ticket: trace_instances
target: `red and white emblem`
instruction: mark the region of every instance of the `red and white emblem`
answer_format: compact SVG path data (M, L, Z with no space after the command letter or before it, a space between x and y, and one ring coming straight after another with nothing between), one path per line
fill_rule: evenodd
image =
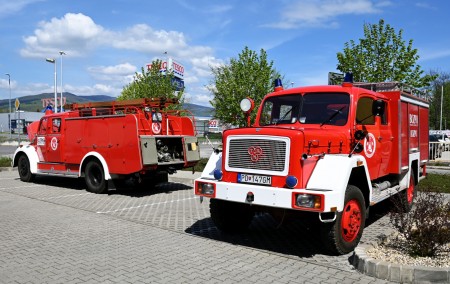
M250 155L251 161L255 163L255 162L259 161L263 154L263 150L258 146L252 146L248 148L248 154Z
M55 150L53 151L57 150L58 146L58 141L56 137L53 137L51 140L50 145L52 150Z
M375 153L376 149L376 140L373 134L372 133L368 133L368 134L364 140L364 152L367 158L371 158Z
M161 131L161 123L157 122L153 122L152 125L152 130L154 134L159 134Z

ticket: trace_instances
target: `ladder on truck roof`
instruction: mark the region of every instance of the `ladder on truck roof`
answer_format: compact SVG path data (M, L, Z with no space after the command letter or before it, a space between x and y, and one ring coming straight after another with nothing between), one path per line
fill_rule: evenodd
M178 103L178 99L154 98L141 98L143 99L138 99L119 101L96 102L78 103L67 104L63 107L66 109L75 110L79 110L97 108L110 108L114 109L119 108L117 109L128 107L143 107L157 108L162 109L170 105Z
M400 82L384 82L372 83L358 82L353 83L354 86L366 89L377 92L399 91L405 94L416 97L423 100L428 101L430 100L430 95L425 91L417 89Z

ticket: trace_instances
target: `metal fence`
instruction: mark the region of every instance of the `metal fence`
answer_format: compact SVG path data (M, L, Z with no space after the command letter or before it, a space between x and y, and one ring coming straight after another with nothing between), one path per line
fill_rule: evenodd
M437 160L450 161L450 142L429 142L429 160Z

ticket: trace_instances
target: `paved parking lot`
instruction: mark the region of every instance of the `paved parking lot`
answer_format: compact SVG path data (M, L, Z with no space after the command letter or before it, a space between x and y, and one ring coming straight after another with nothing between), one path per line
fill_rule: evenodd
M298 221L280 226L268 215L257 216L248 232L235 235L224 235L217 230L209 218L209 205L207 199L202 203L192 194L192 181L170 182L146 189L125 189L111 192L106 195L98 195L86 192L83 180L56 178L38 178L35 183L22 183L16 171L0 172L0 283L387 283L355 271L349 262L352 254L341 256L329 256L324 254L313 230ZM367 243L386 231L388 221L383 206L373 211L361 241Z

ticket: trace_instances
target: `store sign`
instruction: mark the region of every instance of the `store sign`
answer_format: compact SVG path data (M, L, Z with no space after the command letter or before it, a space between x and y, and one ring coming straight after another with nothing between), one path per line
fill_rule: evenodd
M174 77L182 80L184 77L184 66L181 64L175 61L171 58L170 58L166 61L162 61L160 67L160 71L164 76L166 73L168 69L170 71L168 72L173 72ZM150 70L152 66L152 64L147 64L147 69Z

